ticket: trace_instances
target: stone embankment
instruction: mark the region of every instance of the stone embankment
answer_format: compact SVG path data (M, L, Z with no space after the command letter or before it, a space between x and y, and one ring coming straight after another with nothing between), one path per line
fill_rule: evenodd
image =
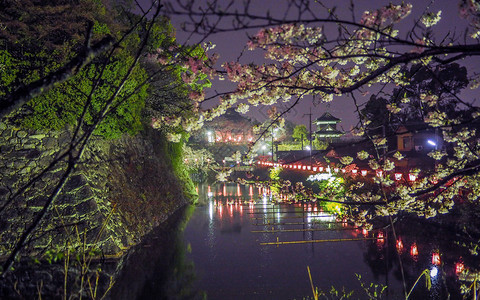
M46 250L56 249L61 252L67 245L73 251L85 246L98 252L103 256L117 256L134 244L138 243L143 235L162 222L173 212L188 202L182 190L182 184L172 172L171 163L165 152L168 146L159 133L148 130L135 137L126 136L118 140L108 141L95 137L90 143L78 167L69 177L61 192L48 210L47 215L31 236L22 254L42 257ZM44 207L66 169L65 160L56 160L69 147L72 134L70 130L58 132L28 131L0 122L0 207L2 211L0 215L0 256L6 258L15 242Z

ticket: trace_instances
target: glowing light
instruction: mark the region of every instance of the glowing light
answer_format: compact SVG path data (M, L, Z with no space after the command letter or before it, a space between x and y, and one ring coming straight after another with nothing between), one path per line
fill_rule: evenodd
M383 232L379 232L377 236L377 243L380 247L381 246L383 245L385 241Z
M395 180L399 181L400 180L402 179L402 173L395 173Z
M401 253L403 251L404 247L403 243L401 239L398 239L396 242L396 247L398 252Z
M376 176L378 177L382 177L383 175L383 171L381 170L376 170Z
M343 174L344 173L347 171L344 169L341 170Z
M455 265L455 270L457 274L462 273L465 269L465 267L463 263L461 262L457 262Z
M320 167L318 168L319 172L323 172L324 168L325 167Z
M438 252L434 252L433 254L432 252L432 264L435 265L440 265L441 262L440 255Z
M311 170L311 166L307 166L307 170Z
M366 237L368 234L368 230L366 230L365 227L362 231L362 234Z
M438 274L438 269L436 267L432 267L432 269L430 271L430 276L433 278L437 276Z
M319 174L311 175L307 178L307 180L312 181L316 181L327 180L331 178L332 178L332 174L328 173L317 173Z
M305 170L306 170L306 166L303 166L302 169Z
M362 176L366 176L367 174L367 170L361 170L361 174Z
M419 252L418 254L418 248L416 244L417 243L413 243L411 247L410 252L411 256L418 256Z
M352 170L352 174L357 174L358 170L354 169Z
M409 180L411 181L415 181L417 177L416 175L410 173L409 176Z
M436 146L437 145L434 141L430 140L427 140L427 143L432 146Z
M209 216L210 220L213 220L213 202L210 201L209 204Z
M316 172L317 172L317 167L313 167L313 171Z
M334 172L338 173L339 172L339 168L334 168Z
M311 150L310 146L306 146L306 148L305 149L309 151L310 150Z

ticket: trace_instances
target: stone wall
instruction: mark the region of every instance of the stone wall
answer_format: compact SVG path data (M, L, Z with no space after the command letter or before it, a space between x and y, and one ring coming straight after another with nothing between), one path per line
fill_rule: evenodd
M84 245L104 255L120 255L122 251L139 242L141 237L166 219L173 212L188 202L182 190L182 184L172 172L169 159L164 150L167 146L160 135L152 131L147 131L135 137L126 136L118 140L108 141L97 138L92 139L78 167L71 175L40 225L33 235L23 254L42 256L46 249L56 249L60 252L66 245L74 251L79 251ZM43 208L48 198L66 169L66 161L60 161L43 174L44 170L69 146L71 131L52 132L30 131L14 127L0 122L0 208L4 208L0 215L0 256L5 257L16 240ZM23 190L29 182L33 183Z

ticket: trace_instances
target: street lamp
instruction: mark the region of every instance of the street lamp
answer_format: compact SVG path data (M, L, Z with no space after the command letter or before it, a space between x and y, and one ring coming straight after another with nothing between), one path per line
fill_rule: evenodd
M214 142L213 141L213 133L210 131L208 131L206 132L207 136L207 141L210 143Z

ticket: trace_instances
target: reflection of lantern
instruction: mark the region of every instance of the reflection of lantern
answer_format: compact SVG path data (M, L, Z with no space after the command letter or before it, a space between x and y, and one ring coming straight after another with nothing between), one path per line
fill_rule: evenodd
M362 170L361 172L362 176L366 176L367 174L367 170Z
M396 242L396 247L398 252L401 253L403 250L403 243L401 239L398 239Z
M417 256L418 254L418 249L416 243L412 244L410 251L411 256Z
M313 167L313 171L316 172L317 172L317 167Z
M383 245L385 241L384 238L384 236L383 232L379 232L377 236L377 244L379 245Z
M399 181L400 180L402 179L402 173L395 173L395 180Z
M465 268L464 264L461 262L457 262L455 266L456 273L458 274L463 272Z
M438 252L434 252L432 255L432 264L436 265L440 265L441 260L440 259L440 254Z
M416 179L416 175L412 174L409 174L409 180L411 181L415 181Z

